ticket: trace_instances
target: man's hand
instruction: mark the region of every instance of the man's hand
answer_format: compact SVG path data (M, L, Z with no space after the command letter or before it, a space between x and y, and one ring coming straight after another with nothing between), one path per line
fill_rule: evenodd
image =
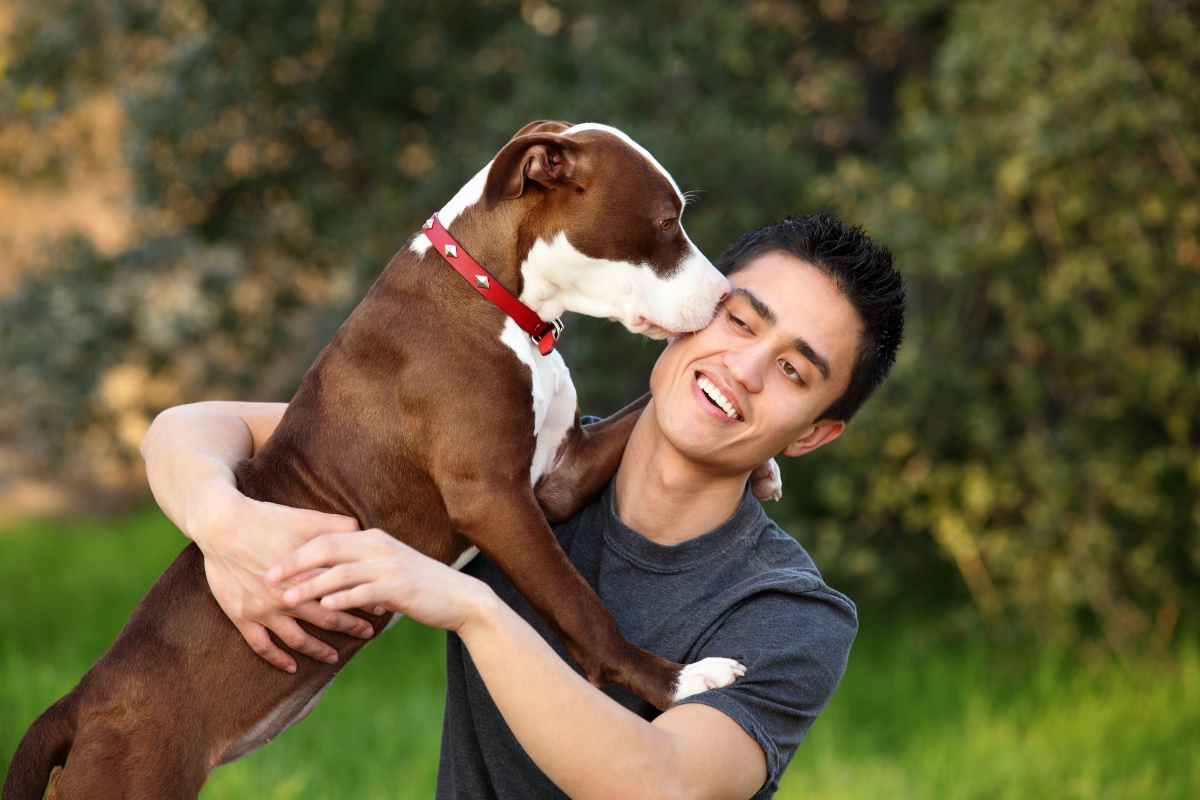
M377 607L409 616L426 625L452 631L460 631L480 605L496 599L494 593L483 583L423 554L378 529L349 533L333 533L319 536L289 555L267 573L267 580L280 591L284 602L296 610L314 604L330 613L356 607Z
M352 518L254 501L227 487L211 492L198 491L188 515L188 532L204 551L206 575L215 598L255 652L276 667L292 673L297 669L294 659L271 639L270 631L293 650L326 663L337 663L337 650L306 632L296 620L304 620L318 627L367 638L374 632L369 622L357 616L323 607L314 600L286 607L281 597L288 585L267 583L264 575L272 565L313 538L325 533L358 531L357 522Z

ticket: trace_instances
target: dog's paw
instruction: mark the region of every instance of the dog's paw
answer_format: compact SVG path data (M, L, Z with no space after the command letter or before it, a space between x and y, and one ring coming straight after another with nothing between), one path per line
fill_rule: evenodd
M685 698L712 689L729 686L739 677L745 674L746 668L735 660L726 658L711 657L685 666L679 674L675 693L672 702L676 703Z
M773 457L753 470L750 477L752 491L755 497L761 501L770 500L779 500L782 495L782 482L779 467Z

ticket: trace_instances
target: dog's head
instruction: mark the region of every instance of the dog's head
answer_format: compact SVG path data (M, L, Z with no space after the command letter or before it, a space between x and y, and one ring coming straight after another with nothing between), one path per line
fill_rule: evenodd
M717 304L729 290L729 284L687 237L680 220L686 202L673 179L647 151L616 129L604 125L539 122L525 127L502 149L488 169L480 201L489 210L503 202L540 195L521 222L523 300L546 319L567 310L622 322L629 330L656 338L699 329L710 323Z

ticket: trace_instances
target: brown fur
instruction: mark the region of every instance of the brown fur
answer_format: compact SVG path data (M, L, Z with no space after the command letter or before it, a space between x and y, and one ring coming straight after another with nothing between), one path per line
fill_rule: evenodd
M596 496L614 472L645 398L609 420L585 428L576 423L536 495L529 478L535 443L529 371L498 338L506 318L430 250L420 257L404 247L308 372L273 436L235 472L242 492L255 499L353 516L364 526L386 529L428 556L450 564L473 543L491 560L547 622L594 684L617 683L664 709L669 705L680 666L636 648L623 638L614 619L559 547L538 503L554 521L564 519ZM50 798L194 798L212 768L244 754L231 748L282 702L302 705L328 684L366 641L347 635L304 627L340 652L336 666L298 656L295 675L275 669L253 652L217 604L206 581L203 555L190 544L150 590L110 649L81 682L33 724L13 757L2 800L40 798L54 765L66 764L52 779ZM520 265L536 240L566 229L574 246L591 256L646 262L660 275L670 275L685 253L678 197L661 174L614 137L591 131L565 138L565 123L535 123L522 130L496 157L482 201L451 223L451 234L510 291L521 294ZM380 632L391 615L366 616Z

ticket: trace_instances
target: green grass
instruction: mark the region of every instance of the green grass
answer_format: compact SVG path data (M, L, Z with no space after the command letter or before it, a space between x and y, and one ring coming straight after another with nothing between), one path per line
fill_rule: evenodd
M1089 671L1052 653L1003 653L979 640L957 645L925 641L912 630L886 631L867 625L854 646L845 680L786 774L778 797L846 800L883 797L940 800L1051 798L1055 799L1200 798L1200 654L1192 642L1178 648L1170 659L1148 660L1127 671L1113 661Z
M1112 663L1088 671L1053 654L1008 653L980 640L952 642L924 637L917 630L867 621L856 643L846 679L785 775L779 798L1194 798L1200 791L1200 654L1192 644L1180 646L1169 660L1148 661L1128 671ZM110 523L28 523L0 532L0 762L4 769L26 727L42 710L65 692L108 647L136 602L185 542L157 511ZM404 620L362 653L332 687L310 718L258 753L213 773L203 798L428 798L434 791L444 683L443 635Z

